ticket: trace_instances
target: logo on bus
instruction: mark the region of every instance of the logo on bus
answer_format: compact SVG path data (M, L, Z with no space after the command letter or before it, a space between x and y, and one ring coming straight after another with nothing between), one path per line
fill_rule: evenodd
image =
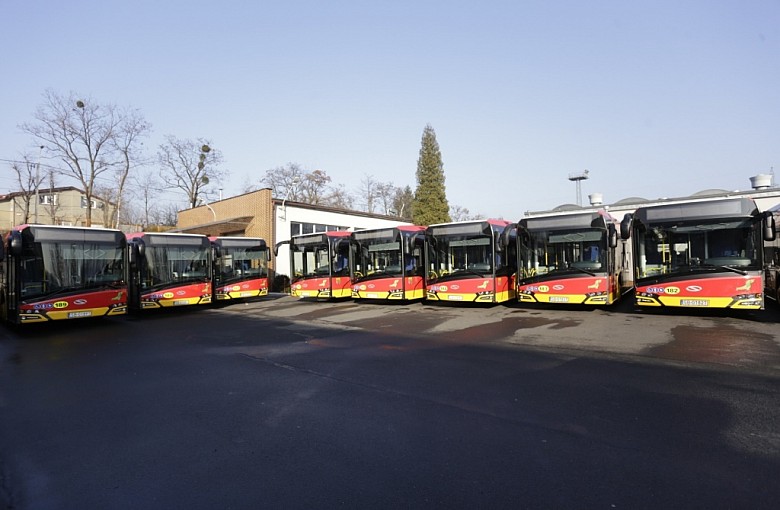
M687 287L686 286L686 290L690 292L699 292L703 290L701 286L695 285L691 285Z
M665 291L666 290L662 287L649 287L647 290L648 293L659 294L663 294Z
M678 287L670 286L665 288L665 292L668 294L672 294L672 295L681 293L680 292L680 290Z
M87 304L87 300L85 299L77 299L73 301L73 304L78 305L83 305Z
M564 285L560 284L557 284L553 286L553 289L557 291L563 290L565 288Z
M68 307L69 303L66 301L57 301L59 302L55 302L53 305L54 308L64 308Z

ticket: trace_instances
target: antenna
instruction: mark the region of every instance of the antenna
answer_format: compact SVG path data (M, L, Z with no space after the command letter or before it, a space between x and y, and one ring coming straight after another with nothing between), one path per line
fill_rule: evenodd
M588 179L589 172L587 169L580 173L569 174L568 179L576 183L576 193L577 195L576 200L576 204L580 206L582 205L581 190L581 181Z

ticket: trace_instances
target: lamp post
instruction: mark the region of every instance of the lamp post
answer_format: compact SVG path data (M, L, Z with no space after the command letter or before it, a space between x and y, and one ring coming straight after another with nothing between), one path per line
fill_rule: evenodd
M38 224L38 209L39 197L40 169L40 163L44 146L39 146L39 151L38 160L36 165L35 184L34 212L34 223Z
M297 177L293 178L293 179L285 197L282 201L280 219L286 222L286 201L289 200L291 194L295 192L300 181Z

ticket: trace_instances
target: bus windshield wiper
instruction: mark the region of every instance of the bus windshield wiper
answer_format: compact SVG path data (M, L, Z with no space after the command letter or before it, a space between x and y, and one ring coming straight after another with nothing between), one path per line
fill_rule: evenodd
M584 273L591 276L597 276L595 275L597 274L592 272L579 267L571 266L568 269Z
M60 287L55 290L50 291L46 293L39 294L34 296L37 299L42 299L44 300L49 299L69 293L83 290L87 290L96 286L92 286L84 284L79 284L68 286ZM98 286L103 286L102 284Z
M468 269L461 269L451 274L456 275L458 275L467 274L476 276L480 278L484 278L493 275L489 274L481 273L477 271Z
M722 269L734 272L744 276L748 275L747 271L742 270L732 267L720 265L716 266L713 266L719 269Z

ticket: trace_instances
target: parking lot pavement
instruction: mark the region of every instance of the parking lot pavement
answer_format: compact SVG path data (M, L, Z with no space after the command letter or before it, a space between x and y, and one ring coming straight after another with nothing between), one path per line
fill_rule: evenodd
M276 295L269 299L224 307L219 313L236 313L303 324L310 323L323 327L366 330L424 337L430 341L454 343L492 342L544 349L562 349L581 350L604 354L629 355L687 363L711 363L758 370L780 371L780 307L769 301L765 310L741 313L718 310L635 310L627 301L615 307L602 309L586 309L571 307L530 307L518 304L487 306L446 306L422 303L380 303L351 301L316 301Z

